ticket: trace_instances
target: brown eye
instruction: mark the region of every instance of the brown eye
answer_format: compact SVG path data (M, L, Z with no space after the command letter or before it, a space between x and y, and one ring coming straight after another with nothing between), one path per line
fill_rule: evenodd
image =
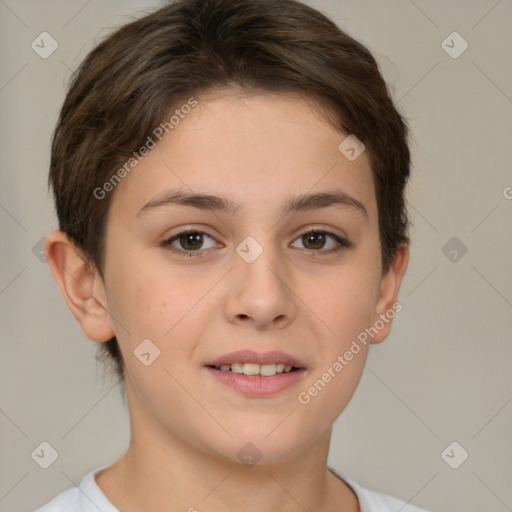
M325 233L317 232L312 232L302 235L302 241L304 246L308 249L322 249L325 243L326 239Z
M180 243L181 247L186 250L196 250L200 249L203 243L203 234L197 232L192 233L188 233L179 235L177 239Z
M327 254L334 253L351 246L351 243L335 234L325 231L315 230L302 234L297 240L301 241L303 248L312 253L317 252L321 254ZM326 248L327 244L327 250L321 250Z
M178 253L182 255L191 257L194 256L199 256L203 252L201 249L210 248L216 245L213 238L207 234L203 232L195 230L188 230L177 234L162 243L163 246L168 248L172 252ZM213 241L208 247L204 247L207 238Z

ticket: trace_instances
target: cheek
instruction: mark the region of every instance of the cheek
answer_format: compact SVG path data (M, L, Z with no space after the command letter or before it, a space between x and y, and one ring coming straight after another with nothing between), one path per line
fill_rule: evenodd
M323 432L329 429L347 406L353 396L360 381L367 355L367 351L365 347L346 364L330 362L324 369L316 374L308 386L301 390L297 398L297 403L295 407L301 417L300 428L307 432L312 432L316 431Z
M150 261L142 255L138 258L133 255L116 261L110 270L110 277L108 302L112 314L119 323L124 323L132 338L149 337L161 340L186 313L190 308L193 298L199 296L200 290L195 286L179 272L170 272L169 269L155 261Z
M326 428L340 413L351 399L360 379L366 361L369 344L363 333L371 324L375 308L377 286L379 277L375 264L361 260L358 265L348 266L330 275L329 279L321 280L320 285L304 287L303 300L315 314L311 318L316 318L313 322L321 328L316 334L319 357L318 362L297 398L299 407L305 407L310 414L305 416L305 421L310 422L314 418L322 418Z
M358 336L367 326L373 302L367 292L364 295L359 287L353 290L346 285L338 287L331 285L328 289L330 300L324 299L323 305L319 301L318 306L322 306L322 319L330 328L324 329L322 335L318 335L316 341L319 357L315 366L295 397L295 408L302 419L300 428L306 432L327 430L346 407L353 396L360 380L365 364L368 352L368 344L358 340Z
M373 318L376 302L378 286L378 276L371 265L366 265L362 263L356 267L352 266L340 267L339 271L331 273L323 278L304 283L303 291L300 295L307 309L311 311L317 319L317 324L326 327L323 331L325 336L327 353L340 350L370 324Z
M134 360L130 367L131 372L127 377L127 391L130 398L130 409L132 421L137 422L136 428L140 431L163 428L167 432L194 445L202 444L201 449L208 451L208 440L202 431L205 424L211 429L215 429L216 425L202 406L203 401L194 399L198 393L194 390L190 393L191 386L186 371L168 364L169 356L174 357L174 351L168 347L162 349L161 355L149 366L145 366Z

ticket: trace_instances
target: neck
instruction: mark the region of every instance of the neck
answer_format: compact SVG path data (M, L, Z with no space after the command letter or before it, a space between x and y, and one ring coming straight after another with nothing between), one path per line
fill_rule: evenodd
M139 411L131 416L131 437L129 449L117 462L96 476L97 484L114 506L123 512L146 510L228 512L232 511L259 512L263 510L278 510L285 512L312 510L327 512L343 510L349 512L359 512L357 497L348 486L327 469L327 458L331 435L331 428L327 431L312 445L285 460L272 464L256 464L250 467L197 449L168 431L164 431L152 416Z

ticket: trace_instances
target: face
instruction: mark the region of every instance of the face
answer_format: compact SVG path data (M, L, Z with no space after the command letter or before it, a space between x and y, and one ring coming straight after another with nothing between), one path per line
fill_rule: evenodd
M198 98L199 104L166 135L114 190L107 224L104 293L111 323L127 365L127 389L132 418L145 418L138 425L157 437L177 440L209 454L241 461L239 451L249 441L262 453L262 462L272 463L300 453L326 433L354 393L364 366L368 345L360 342L357 353L352 342L383 313L381 261L377 206L368 156L364 151L354 162L347 159L337 148L347 135L333 129L313 104L293 95L252 95L243 97L226 92ZM173 202L179 195L212 196L223 199L198 198ZM256 371L277 375L244 375ZM336 194L337 200L317 194ZM343 357L352 348L352 358Z

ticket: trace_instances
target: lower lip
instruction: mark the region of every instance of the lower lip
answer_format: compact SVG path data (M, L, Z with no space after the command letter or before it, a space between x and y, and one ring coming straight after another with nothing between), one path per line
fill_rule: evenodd
M286 373L286 372L272 376L263 376L259 375L251 376L230 371L224 371L215 369L210 367L205 367L213 376L224 384L241 393L246 395L259 396L268 396L276 394L299 381L305 373L306 369L300 369Z

